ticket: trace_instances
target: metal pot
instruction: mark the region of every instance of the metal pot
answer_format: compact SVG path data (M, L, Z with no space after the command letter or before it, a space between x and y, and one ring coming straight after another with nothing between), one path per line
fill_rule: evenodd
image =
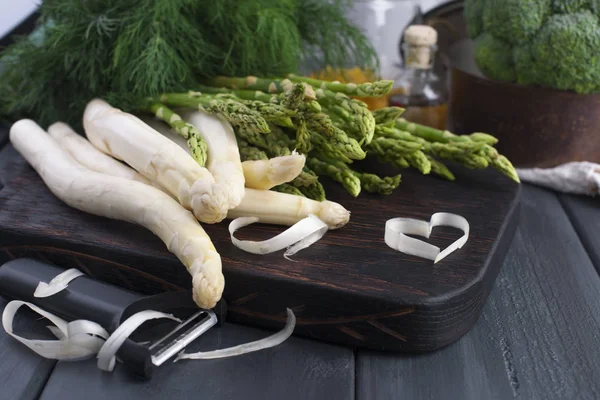
M452 63L448 123L448 130L462 134L474 132L484 132L492 134L500 140L496 148L505 155L518 167L551 167L571 161L583 161L600 162L600 94L583 95L572 92L493 81L484 77L476 68L473 58L473 42L467 39L454 44L449 56Z
M492 134L500 140L496 148L505 155L518 167L551 167L571 161L588 161L600 163L600 94L581 95L571 92L493 81L483 76L474 62L473 42L467 38L462 1L451 1L423 14L423 23L436 26L442 44L443 61L449 68L449 104L447 129L458 134L466 134L474 132L484 132Z

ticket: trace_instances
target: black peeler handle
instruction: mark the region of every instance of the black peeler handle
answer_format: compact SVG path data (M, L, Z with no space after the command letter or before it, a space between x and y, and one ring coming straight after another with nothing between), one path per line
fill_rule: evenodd
M15 299L30 302L67 320L84 319L93 321L98 323L110 332L114 331L119 325L123 310L144 296L125 289L101 282L84 275L70 282L67 289L49 297L41 298L36 298L32 295L40 282L49 282L56 276L65 271L64 269L45 263L36 260L23 258L10 261L0 267L0 295L9 299Z
M37 298L32 295L40 281L48 282L65 270L36 260L23 258L10 261L0 267L0 295L8 299L20 300L32 303L68 321L84 319L96 322L112 333L124 319L123 314L126 309L130 309L140 302L145 303L148 298L134 292L98 281L86 276L81 276L70 282L68 288L52 296L44 298ZM117 356L132 373L147 379L151 377L153 369L150 352L147 348L128 339L118 351Z

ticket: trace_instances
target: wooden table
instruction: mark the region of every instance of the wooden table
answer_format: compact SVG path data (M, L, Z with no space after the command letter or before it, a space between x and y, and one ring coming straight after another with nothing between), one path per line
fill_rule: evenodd
M418 356L361 351L294 337L275 348L231 359L204 361L184 361L161 368L151 382L136 381L118 367L112 374L98 371L94 360L72 363L47 360L40 358L0 330L0 399L140 399L188 398L223 399L474 399L600 399L600 237L597 233L600 222L600 199L562 195L526 184L523 189L521 214L516 234L497 281L476 326L459 341L437 352ZM212 330L198 341L196 349L209 349L228 346L263 337L269 332L226 323L222 328ZM18 333L50 338L43 324L31 314L23 313L16 323ZM16 155L14 149L0 136L0 165ZM0 309L7 303L0 298Z

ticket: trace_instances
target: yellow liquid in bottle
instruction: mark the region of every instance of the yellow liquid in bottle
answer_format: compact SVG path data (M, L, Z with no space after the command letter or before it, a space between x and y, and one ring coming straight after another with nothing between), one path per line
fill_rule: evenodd
M437 99L433 100L420 96L406 96L401 88L393 90L389 95L388 100L389 106L395 106L407 109L401 117L409 121L442 130L446 129L448 109L447 104L443 99Z

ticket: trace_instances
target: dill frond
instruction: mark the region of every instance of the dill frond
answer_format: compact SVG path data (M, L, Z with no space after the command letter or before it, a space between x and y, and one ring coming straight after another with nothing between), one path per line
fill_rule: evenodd
M347 0L111 0L45 0L41 5L40 31L36 37L23 38L0 53L0 116L11 119L26 117L36 119L43 127L61 119L77 128L81 126L81 115L86 103L93 98L109 96L119 107L132 110L139 106L139 100L165 92L183 91L197 86L199 82L219 75L240 76L248 75L267 76L281 76L300 71L301 65L310 61L315 68L354 66L371 68L376 65L375 53L368 41L344 16Z
M335 69L358 67L378 71L379 66L377 55L372 45L363 33L345 18L345 9L353 2L348 0L335 0L331 1L313 0L297 0L297 24L303 43L302 60L305 65L318 69L329 66Z

